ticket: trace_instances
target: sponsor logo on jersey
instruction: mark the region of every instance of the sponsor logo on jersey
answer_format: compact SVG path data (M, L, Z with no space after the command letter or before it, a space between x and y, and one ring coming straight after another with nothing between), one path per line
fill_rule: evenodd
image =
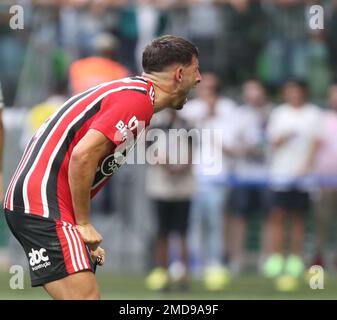
M138 118L137 120L136 116L133 116L129 121L127 125L122 120L118 121L118 122L115 126L122 135L122 141L126 140L128 133L128 131L131 132L137 128L139 123Z
M50 266L51 264L51 262L49 260L49 256L47 255L45 247L38 250L36 250L32 248L28 255L29 257L29 263L32 268L33 271L35 271L42 268L46 268Z
M101 171L104 176L109 176L114 174L120 167L123 163L125 159L125 153L127 152L114 152L116 153L110 155L104 159L101 165Z

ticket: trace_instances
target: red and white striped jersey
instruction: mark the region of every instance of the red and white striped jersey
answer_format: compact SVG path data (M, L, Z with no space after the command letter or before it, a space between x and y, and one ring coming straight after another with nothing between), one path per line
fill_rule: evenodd
M68 181L68 170L70 157L75 146L90 129L98 130L113 142L114 147L110 154L99 162L91 192L92 197L101 189L108 179L119 167L123 161L119 161L118 157L126 158L126 154L130 149L130 145L119 149L125 142L125 132L131 132L135 136L139 133L138 124L143 123L144 127L148 125L153 114L154 92L152 83L141 77L131 77L119 80L101 84L71 98L40 127L27 146L7 190L4 207L9 210L22 213L39 215L48 218L65 221L75 225L75 220L70 187ZM132 147L136 140L132 138Z

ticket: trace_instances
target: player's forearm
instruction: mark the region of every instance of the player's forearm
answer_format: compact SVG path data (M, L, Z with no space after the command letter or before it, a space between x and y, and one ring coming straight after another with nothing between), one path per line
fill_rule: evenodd
M70 160L69 165L69 169L68 176L71 193L76 223L82 225L90 223L90 196L91 188L95 173L97 164L89 155L81 154L73 154Z

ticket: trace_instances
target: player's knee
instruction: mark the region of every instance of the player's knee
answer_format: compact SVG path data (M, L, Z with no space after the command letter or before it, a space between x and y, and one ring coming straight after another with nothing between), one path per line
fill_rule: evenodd
M95 290L89 293L80 299L83 300L100 300L100 293L98 289L96 290Z
M64 279L53 283L49 284L46 288L49 294L53 297L57 299L68 300L96 300L100 299L100 292L95 278L93 274L88 272L82 272L71 275Z
M99 300L100 298L100 292L96 283L91 283L93 284L89 286L84 290L79 291L78 294L81 296L77 299L86 300Z
M98 290L97 285L94 290L91 291L87 299L88 300L99 300L101 298L99 288Z
M73 293L68 292L63 298L65 299L63 300L99 300L100 298L100 293L98 289L95 289L91 290L81 291L71 292Z

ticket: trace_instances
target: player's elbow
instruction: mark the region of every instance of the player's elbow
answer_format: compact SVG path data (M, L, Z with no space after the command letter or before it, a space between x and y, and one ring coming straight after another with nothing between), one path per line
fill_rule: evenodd
M86 169L91 164L92 160L90 153L84 150L79 150L75 148L72 153L69 164L70 170L77 170L75 171Z

